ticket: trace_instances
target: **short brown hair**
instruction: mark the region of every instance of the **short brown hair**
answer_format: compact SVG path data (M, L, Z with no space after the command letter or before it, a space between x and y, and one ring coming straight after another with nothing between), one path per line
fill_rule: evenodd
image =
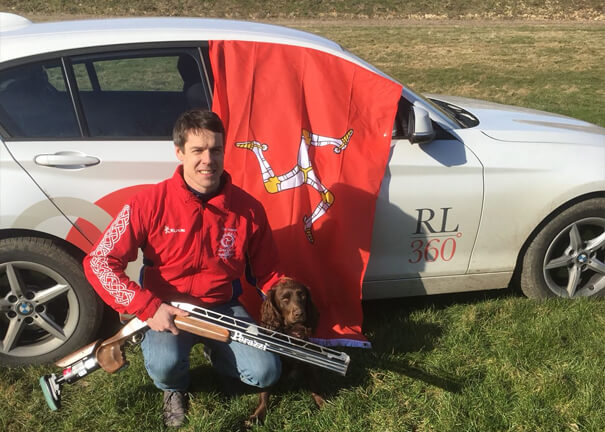
M224 126L219 116L215 113L211 111L202 109L192 109L181 114L177 120L173 129L173 137L174 145L183 150L189 132L197 132L203 130L209 130L218 133L222 133L224 141L225 133Z

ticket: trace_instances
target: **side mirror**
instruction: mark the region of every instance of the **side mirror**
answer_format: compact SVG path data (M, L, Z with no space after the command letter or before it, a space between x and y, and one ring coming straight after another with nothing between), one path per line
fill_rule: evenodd
M433 128L428 112L422 108L414 105L409 120L410 142L413 144L426 144L430 142L434 139L436 134Z

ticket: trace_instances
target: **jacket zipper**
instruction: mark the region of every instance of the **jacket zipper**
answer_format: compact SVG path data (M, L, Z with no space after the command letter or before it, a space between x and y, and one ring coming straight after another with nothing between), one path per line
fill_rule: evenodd
M193 287L200 275L202 267L203 259L203 248L202 244L204 239L203 240L204 226L204 207L202 203L196 202L196 217L199 217L201 221L201 226L199 230L194 234L194 248L195 258L194 265L195 273L191 279L188 289L188 294L192 294Z

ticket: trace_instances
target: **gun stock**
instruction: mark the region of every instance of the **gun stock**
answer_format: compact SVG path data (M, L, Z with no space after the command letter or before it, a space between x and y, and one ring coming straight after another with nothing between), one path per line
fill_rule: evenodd
M147 329L147 325L135 318L130 321L116 334L102 343L95 351L95 356L100 367L108 373L115 373L127 364L125 356L124 347L125 342L130 339L141 331ZM229 342L229 331L221 327L203 321L198 319L177 316L174 320L175 326L179 329L203 337L223 342Z
M195 334L199 336L223 342L229 342L230 334L228 330L222 327L205 322L201 320L188 317L183 317L177 316L174 320L176 327L180 330Z

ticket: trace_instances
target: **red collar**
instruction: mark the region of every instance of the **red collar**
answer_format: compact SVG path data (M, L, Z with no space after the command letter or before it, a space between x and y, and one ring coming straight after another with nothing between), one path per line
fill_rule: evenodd
M228 172L224 171L221 178L223 185L219 193L204 203L204 206L211 206L224 211L228 208L231 200L232 184L231 176ZM174 190L178 193L185 202L201 202L189 189L183 177L183 165L178 165L171 179L171 183L175 186Z

